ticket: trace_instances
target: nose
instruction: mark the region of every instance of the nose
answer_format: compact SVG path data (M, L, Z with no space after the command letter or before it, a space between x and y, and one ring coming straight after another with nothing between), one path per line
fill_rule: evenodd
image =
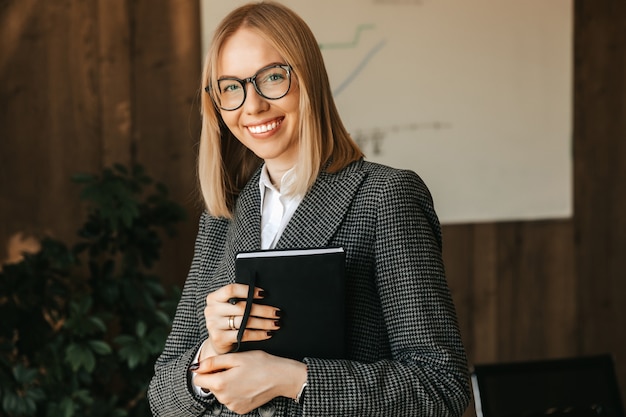
M244 109L245 113L254 114L267 110L269 104L266 99L259 95L256 90L253 84L250 82L246 84L246 98L243 104Z

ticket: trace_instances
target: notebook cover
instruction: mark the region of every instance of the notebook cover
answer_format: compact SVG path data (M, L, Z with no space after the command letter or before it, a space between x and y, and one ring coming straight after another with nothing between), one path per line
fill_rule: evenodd
M238 254L235 262L236 282L248 284L252 274L256 274L256 286L265 290L268 294L261 300L254 300L258 303L275 306L282 310L281 327L270 339L256 342L241 342L240 351L259 349L278 356L301 360L305 357L311 357L329 359L345 358L345 251L341 248L325 248L320 249L286 250L265 250L254 252L243 252Z

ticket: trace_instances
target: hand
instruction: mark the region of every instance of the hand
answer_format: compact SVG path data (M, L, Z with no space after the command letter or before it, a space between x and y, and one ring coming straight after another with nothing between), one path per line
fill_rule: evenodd
M230 352L237 340L238 329L241 325L245 308L245 301L230 301L247 298L248 286L243 284L229 284L209 294L206 299L206 306L204 310L204 314L209 337L208 341L204 345L200 356L200 360L216 355ZM246 328L242 337L242 341L257 341L269 339L274 331L280 329L280 310L274 307L254 303L251 308ZM255 288L254 299L262 299L264 294L263 289Z
M218 401L234 412L241 414L247 413L266 403L275 397L282 396L295 399L303 384L307 379L307 369L306 364L293 360L274 356L261 351L249 351L216 356L208 358L200 362L195 372L194 384L213 393Z

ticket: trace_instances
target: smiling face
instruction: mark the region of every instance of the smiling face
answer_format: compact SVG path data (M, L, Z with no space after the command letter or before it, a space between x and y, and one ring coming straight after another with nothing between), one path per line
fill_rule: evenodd
M298 81L292 72L290 91L283 97L276 100L270 100L262 97L256 92L252 83L246 83L246 99L242 106L232 111L220 110L220 114L228 128L241 143L265 161L272 180L280 180L274 176L293 167L296 161L298 152L299 102ZM254 31L244 27L239 29L223 44L217 65L217 80L227 77L245 79L254 75L262 68L275 64L287 64L275 48Z

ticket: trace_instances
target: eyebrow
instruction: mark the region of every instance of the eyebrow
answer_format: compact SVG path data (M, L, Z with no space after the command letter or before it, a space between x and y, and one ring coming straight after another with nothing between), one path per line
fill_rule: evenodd
M271 66L278 65L290 65L284 62L273 62L267 64L260 67L251 75L249 77L241 78L235 76L227 75L222 75L217 77L217 81L225 79L230 79L243 80L247 78L251 77L257 74L260 70Z

